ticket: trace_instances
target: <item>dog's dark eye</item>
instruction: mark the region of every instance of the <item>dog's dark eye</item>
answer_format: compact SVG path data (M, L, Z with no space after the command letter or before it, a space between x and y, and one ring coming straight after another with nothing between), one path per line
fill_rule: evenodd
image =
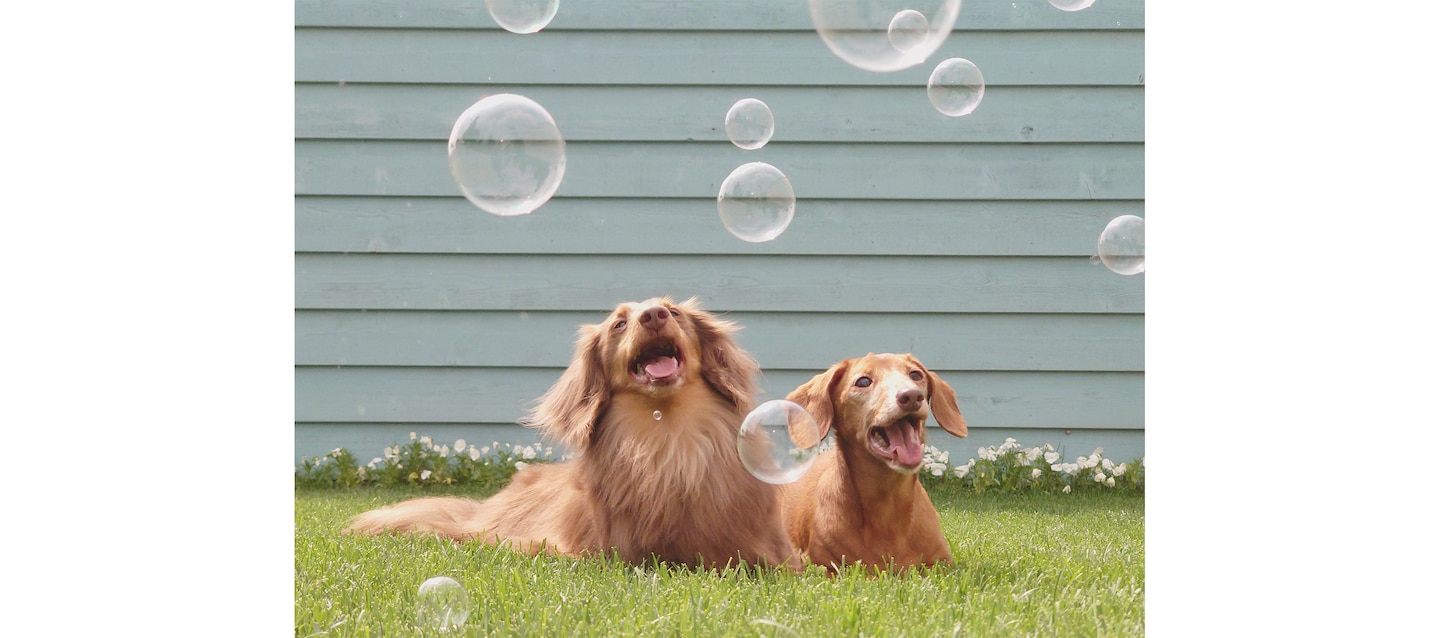
M612 326L612 330L618 330L622 329L627 325L627 321L622 319L618 321Z
M863 388L868 387L872 384L872 379L867 376L862 376L857 378L855 382L855 386Z
M922 373L916 370L912 370L909 374L910 378L915 381L922 381L923 377Z

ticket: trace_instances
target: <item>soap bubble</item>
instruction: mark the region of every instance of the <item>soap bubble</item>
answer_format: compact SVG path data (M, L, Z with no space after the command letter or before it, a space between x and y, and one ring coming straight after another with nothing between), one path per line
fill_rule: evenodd
M503 216L528 214L548 201L558 188L565 171L565 144L553 119L543 107L529 98L512 94L500 94L484 98L467 109L456 122L449 137L448 152L452 176L467 199L485 211Z
M887 34L891 44L897 51L906 52L924 43L928 37L929 25L928 21L923 14L912 9L907 9L895 14L890 23Z
M519 34L528 34L537 32L547 26L557 13L559 0L486 0L485 4L491 16L500 26L508 31Z
M974 111L982 100L985 86L983 76L977 66L972 62L963 58L950 58L939 63L932 73L927 84L927 92L930 100L937 110L948 116L964 116Z
M763 147L772 137L774 130L774 117L767 105L762 101L752 98L746 98L738 101L730 108L725 117L725 130L731 142L741 149L754 150Z
M960 11L961 0L809 0L809 10L817 32L828 48L843 61L863 70L886 72L912 67L922 62L939 48L951 31ZM898 37L892 27L898 20L903 25Z
M722 182L717 199L718 212L723 224L736 237L746 241L758 243L771 240L780 235L789 225L793 217L796 203L793 189L787 177L778 169L764 162L751 162L738 167Z
M455 579L444 576L437 576L424 581L417 592L417 624L423 627L437 627L442 630L456 629L463 624L471 613L471 603L467 592Z
M820 444L819 426L811 415L801 406L788 400L778 399L763 403L750 412L741 425L737 445L740 459L747 470L757 478L767 483L779 485L795 482L810 468L819 452Z
M1063 11L1072 12L1081 10L1089 7L1094 4L1095 0L1048 0L1051 5Z
M1102 232L1097 243L1099 260L1112 271L1122 275L1133 275L1145 272L1145 258L1144 219L1133 215L1122 215L1111 220Z

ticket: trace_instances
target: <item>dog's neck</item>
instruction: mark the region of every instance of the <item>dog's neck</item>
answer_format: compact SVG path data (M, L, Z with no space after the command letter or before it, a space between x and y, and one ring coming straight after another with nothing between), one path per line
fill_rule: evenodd
M845 440L837 439L836 443L840 476L848 477L849 484L847 488L850 497L855 499L866 520L908 520L917 500L921 497L918 473L904 473L893 470L865 449L858 449Z

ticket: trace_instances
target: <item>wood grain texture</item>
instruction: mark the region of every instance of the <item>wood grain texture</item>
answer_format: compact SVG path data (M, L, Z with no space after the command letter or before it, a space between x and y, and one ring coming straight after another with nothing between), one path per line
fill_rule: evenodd
M295 278L296 308L323 309L503 310L508 309L557 310L609 309L622 300L638 300L666 294L681 298L696 296L717 312L743 310L837 312L1137 313L1143 311L1143 278L1119 276L1083 258L917 257L894 256L878 257L741 255L696 257L659 254L642 256L297 254Z
M981 69L987 86L1032 85L1099 86L1136 86L1144 83L1143 32L1065 31L968 32L951 36L924 64L891 73L864 72L838 59L813 32L803 32L543 31L520 38L509 32L471 30L306 28L295 30L296 82L457 84L648 85L923 86L937 63L952 56L969 59Z
M560 126L566 141L695 141L728 143L723 121L728 110L737 100L749 97L764 101L776 118L773 143L798 142L858 143L867 142L969 143L1143 142L1144 87L994 86L987 88L979 109L963 118L946 117L935 110L923 86L841 87L807 86L552 86L488 84L484 86L308 83L295 85L296 139L447 140L456 118L473 103L486 96L508 93L521 94L545 106Z
M835 361L872 352L910 352L936 369L975 371L1142 371L1144 367L1143 316L1130 314L1001 314L877 312L869 313L789 312L730 312L724 317L743 326L736 340L767 369L822 370ZM351 366L561 368L569 364L578 325L602 322L606 311L391 311L311 310L296 312L295 364L310 366Z
M808 31L814 28L806 1L778 2L774 0L728 0L724 2L677 2L673 0L563 0L556 15L545 31L591 30L778 31ZM500 30L481 0L411 0L402 4L381 0L296 0L296 27L348 27L470 29ZM965 0L955 27L957 31L1035 29L1133 30L1144 27L1144 0L1104 0L1081 12L1065 13L1041 2L1000 0Z
M504 218L487 214L457 195L450 197L398 197L300 196L295 199L295 247L298 252L546 254L644 254L660 250L669 254L700 255L733 254L944 256L1095 256L1097 238L1108 222L1121 215L1145 216L1143 200L804 200L789 228L773 241L757 244L744 243L722 230L714 197L677 199L591 198L553 199L531 215Z
M760 160L780 169L791 183L797 198L970 200L983 199L1143 199L1144 156L1141 144L837 144L771 143L759 151L748 153L726 142L663 143L573 142L566 144L567 169L554 197L631 197L694 198L715 197L723 180L739 165ZM305 195L451 196L460 193L450 173L445 142L296 140L296 194Z

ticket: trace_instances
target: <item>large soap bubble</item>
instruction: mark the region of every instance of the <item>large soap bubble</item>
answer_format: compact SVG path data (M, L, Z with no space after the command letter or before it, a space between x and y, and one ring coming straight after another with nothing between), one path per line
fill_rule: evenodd
M810 13L817 32L829 49L843 61L863 70L889 72L912 67L922 62L939 48L951 31L958 17L961 0L809 0Z
M452 176L467 199L482 209L495 215L510 216L528 214L549 200L559 187L565 171L565 143L554 120L542 106L529 98L512 94L499 94L484 98L467 109L456 121L449 138L448 153Z
M764 402L748 414L741 426L737 446L742 463L751 474L770 484L787 484L798 480L813 464L819 452L820 444L819 425L801 405L783 399Z
M765 162L751 162L738 167L722 182L717 199L718 213L726 229L738 238L755 243L769 241L779 236L792 221L796 203L793 187L782 171Z
M500 26L508 31L519 34L528 34L537 32L547 26L557 13L559 0L486 0L485 4L492 17Z
M1098 256L1101 262L1112 271L1124 275L1132 275L1145 272L1145 258L1144 219L1134 215L1122 215L1111 220L1102 232L1097 242Z
M423 628L437 628L441 630L453 630L464 624L473 609L467 592L459 582L452 578L444 576L437 576L424 581L417 592L417 624Z

